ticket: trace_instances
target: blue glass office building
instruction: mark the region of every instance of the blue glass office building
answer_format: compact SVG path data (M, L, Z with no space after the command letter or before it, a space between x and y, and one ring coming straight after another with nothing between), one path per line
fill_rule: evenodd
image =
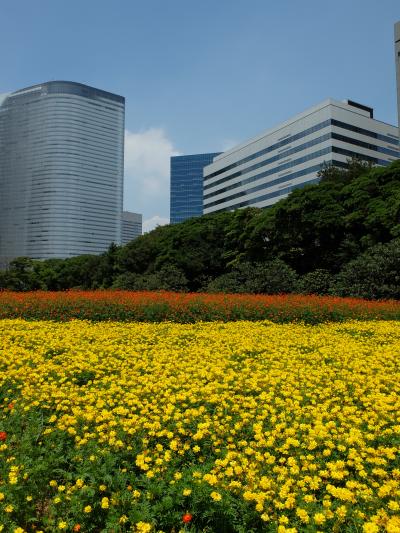
M213 162L213 159L220 153L208 153L204 154L187 155L171 157L170 178L170 224L178 223L193 217L200 216L203 214L203 168Z

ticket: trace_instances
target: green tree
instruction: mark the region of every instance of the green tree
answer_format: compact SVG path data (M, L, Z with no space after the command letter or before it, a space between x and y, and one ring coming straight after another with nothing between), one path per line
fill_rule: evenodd
M297 289L297 274L287 265L282 261L278 259L269 262L252 264L247 262L235 265L231 271L224 274L211 281L208 285L208 291L213 292L238 293L252 293L279 294L293 292Z
M396 162L385 168L372 168L355 161L350 167L349 171L326 168L326 180L321 175L321 183L295 190L286 198L270 208L255 215L247 227L248 243L247 247L249 260L270 259L277 256L302 274L318 269L325 269L331 272L338 272L343 265L377 242L385 242L400 234L400 162Z
M380 244L376 245L348 263L336 277L331 292L340 296L350 296L371 299L400 299L400 237L385 244Z
M129 290L164 290L182 292L187 291L188 281L183 272L174 265L165 265L160 270L160 271L147 274L125 273L117 276L111 288Z
M34 269L35 261L26 257L18 257L10 262L8 270L4 273L2 283L5 285L4 288L17 291L28 291L43 288L39 278Z

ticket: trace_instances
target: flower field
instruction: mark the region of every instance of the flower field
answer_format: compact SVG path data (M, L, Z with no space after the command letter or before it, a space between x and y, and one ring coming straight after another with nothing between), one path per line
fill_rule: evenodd
M294 320L312 324L329 321L341 321L351 319L373 320L378 319L400 320L400 302L395 300L387 301L368 301L360 299L323 296L308 296L292 294L284 295L235 295L196 293L151 292L114 291L110 290L85 291L72 290L63 292L49 292L45 291L23 292L0 291L0 318L17 318L66 321L74 318L101 321L105 320L151 322L173 321L183 323L192 323L197 321L270 320L280 323L290 322Z
M351 321L316 325L259 321L218 322L193 324L66 321L29 321L4 319L0 321L0 530L8 533L72 531L91 532L260 532L400 532L400 328L396 321Z

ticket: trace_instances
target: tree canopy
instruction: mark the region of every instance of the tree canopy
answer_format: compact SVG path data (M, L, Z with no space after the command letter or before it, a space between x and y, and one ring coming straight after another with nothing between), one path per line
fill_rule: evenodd
M375 167L354 159L347 169L326 166L320 173L320 182L294 191L286 198L266 209L248 208L208 215L191 219L179 224L159 227L121 247L113 245L104 254L97 256L81 256L64 260L33 261L25 258L14 259L8 271L0 273L0 288L23 290L40 288L52 290L60 290L74 287L85 288L126 288L191 290L224 290L228 287L241 287L240 280L247 276L259 276L258 281L244 283L243 287L279 291L279 287L274 280L280 279L277 273L278 264L291 283L282 283L282 290L294 290L294 279L298 279L299 290L314 287L326 292L335 288L334 278L351 262L363 258L371 264L378 256L367 254L374 246L387 244L400 236L400 161L385 167ZM372 297L382 293L376 289ZM391 252L394 263L397 256Z

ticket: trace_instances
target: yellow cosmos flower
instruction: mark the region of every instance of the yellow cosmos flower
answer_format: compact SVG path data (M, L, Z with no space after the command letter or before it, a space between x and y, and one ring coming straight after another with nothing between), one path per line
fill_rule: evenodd
M140 521L141 522L136 523L135 527L135 531L138 533L150 533L152 528L152 525L149 523L144 522Z
M0 322L0 365L3 370L0 378L11 384L8 394L12 401L18 389L18 415L28 417L44 407L53 433L40 435L40 444L45 450L56 431L66 436L73 450L73 460L83 473L87 461L102 463L109 454L129 456L138 469L138 487L145 480L161 478L173 481L166 489L190 496L196 488L210 487L212 501L221 501L224 490L265 521L277 522L282 532L292 531L291 521L300 525L298 529L339 527L349 514L373 532L378 528L396 532L400 490L400 469L393 469L398 453L396 438L400 432L398 348L400 341L398 322L357 321L315 326L249 322L181 324L93 323L75 320L67 323L10 321ZM4 468L1 501L29 474L22 459L14 456L13 446L5 447L0 446L0 461ZM62 480L53 502L72 500L85 485L82 477L70 484ZM103 509L114 508L118 521L123 511L123 492L104 498L105 485L98 485L100 505ZM126 485L132 482L127 464L121 462L118 472ZM134 502L143 496L129 485ZM77 386L79 376L97 377ZM198 461L197 471L190 471L194 452ZM143 494L151 503L156 497L150 490ZM83 513L93 512L84 500ZM57 480L50 480L50 487L58 488ZM148 522L139 523L142 528L151 527Z
M101 501L101 507L104 509L108 509L109 507L109 498L105 497L103 497Z
M315 513L313 519L314 517L314 522L318 525L322 525L326 520L325 515L322 513Z
M379 526L372 522L368 522L363 525L363 533L378 533L380 530Z

